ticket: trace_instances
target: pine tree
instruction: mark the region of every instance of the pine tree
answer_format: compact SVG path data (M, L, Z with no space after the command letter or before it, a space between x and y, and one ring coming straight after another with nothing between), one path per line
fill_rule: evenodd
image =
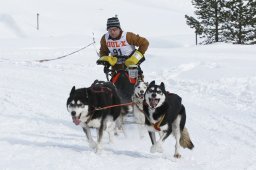
M198 43L198 35L202 35L203 31L203 27L201 26L200 22L193 17L191 17L187 15L185 15L187 25L191 26L190 27L195 29L196 39L196 46Z
M192 0L192 4L194 5L196 9L195 14L196 14L198 18L198 22L199 22L202 28L202 38L206 38L205 39L204 43L208 44L210 43L222 41L224 40L224 37L222 35L222 27L223 17L222 19L223 13L222 6L224 0Z
M200 30L202 34L201 38L205 38L203 43L207 44L211 43L224 41L227 42L231 42L239 44L256 44L256 0L192 0L192 4L194 5L196 9L195 13L197 17L197 19L190 16L186 16L187 24L192 28L196 28L196 34Z
M223 27L224 31L224 35L227 39L229 41L239 44L244 44L248 43L253 42L253 39L255 39L255 27L256 25L255 20L256 14L255 10L256 6L255 6L256 1L254 0L226 0L224 4L226 10L224 15L226 16L226 21L224 26Z
M249 25L251 26L251 30L249 34L248 35L247 39L248 43L255 44L256 44L256 0L249 0L248 4L249 8L250 19L249 20Z

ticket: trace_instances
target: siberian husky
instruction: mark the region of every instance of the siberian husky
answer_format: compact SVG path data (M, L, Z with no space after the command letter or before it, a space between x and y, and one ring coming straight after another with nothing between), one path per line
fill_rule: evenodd
M117 107L105 108L106 107L120 104L120 98L117 94L117 91L114 85L110 82L104 82L96 80L92 85L92 86L88 88L84 88L76 89L75 86L71 90L69 98L67 100L67 109L71 115L75 125L80 125L85 133L89 143L89 146L94 149L98 152L102 149L101 144L104 129L108 132L110 142L112 142L112 137L114 133L114 129L117 127L116 124L120 116L121 111L121 107ZM91 133L91 128L97 128L97 144L93 139ZM121 126L120 124L117 126Z
M194 146L190 138L188 131L185 127L186 117L186 113L184 105L182 103L182 99L177 94L166 92L164 83L159 84L161 85L156 85L154 80L149 85L145 93L144 97L144 101L143 108L146 118L145 123L148 130L149 134L152 144L151 151L152 153L157 152L163 152L162 146L162 142L171 134L173 134L176 140L175 151L174 157L179 158L181 157L180 150L180 146L186 148L193 149ZM159 140L156 142L155 132L161 132L162 134Z
M132 100L134 104L133 111L136 124L138 124L138 126L140 138L142 138L144 137L145 125L145 117L143 109L143 106L144 94L147 88L148 84L147 82L139 81L138 81L135 86L134 95L133 93Z

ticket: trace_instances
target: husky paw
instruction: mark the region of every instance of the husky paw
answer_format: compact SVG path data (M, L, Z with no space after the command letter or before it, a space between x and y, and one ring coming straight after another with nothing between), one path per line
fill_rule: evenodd
M139 135L140 139L143 139L145 137L143 132L144 132L142 128L144 127L139 127Z
M98 144L97 145L95 149L95 152L99 154L102 152L102 145Z
M111 140L110 138L108 143L110 144L114 144L114 141L112 137Z
M181 155L178 153L174 154L174 157L179 159L180 157L181 159Z
M90 142L89 143L89 147L93 149L95 149L97 146L96 142L92 141Z
M157 152L162 153L163 151L163 149L161 143L156 143L156 144L151 146L150 152L153 153Z
M155 145L152 145L150 149L150 150L151 153L155 153L156 152L156 148Z

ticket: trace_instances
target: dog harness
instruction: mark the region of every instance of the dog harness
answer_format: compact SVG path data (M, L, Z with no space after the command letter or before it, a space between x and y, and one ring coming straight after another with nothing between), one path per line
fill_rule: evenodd
M115 84L119 78L121 74L121 72L118 72L118 73L114 75L110 81ZM129 78L130 83L134 85L135 83L136 85L137 79L138 78L130 78L128 74L129 73L125 73L125 76Z
M136 103L135 103L139 111L141 111L145 116L151 125L152 126L153 126L155 130L160 131L161 131L161 130L160 126L166 114L165 114L162 116L161 116L159 121L155 123L152 123L149 117L145 114L144 110L140 109L139 106L138 107ZM149 105L145 102L143 102L143 105L147 105L147 106Z

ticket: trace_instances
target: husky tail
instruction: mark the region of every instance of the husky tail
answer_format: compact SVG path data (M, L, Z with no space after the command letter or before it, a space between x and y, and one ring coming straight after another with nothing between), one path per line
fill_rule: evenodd
M183 130L181 133L180 144L183 148L187 148L192 149L194 148L194 145L191 140L187 129L185 126Z

